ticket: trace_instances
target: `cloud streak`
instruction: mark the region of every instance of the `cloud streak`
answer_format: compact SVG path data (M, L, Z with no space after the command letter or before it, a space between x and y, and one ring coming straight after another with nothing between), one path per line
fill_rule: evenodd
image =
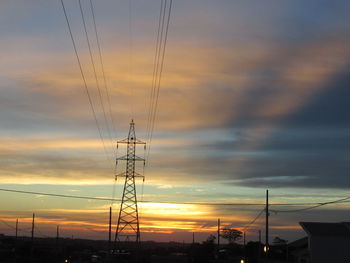
M146 186L145 197L156 199L236 201L257 203L261 201L260 190L267 188L287 193L298 200L320 199L317 194L321 191L331 197L331 190L342 196L349 187L346 173L349 169L349 120L348 116L350 39L349 33L348 3L341 1L331 5L314 1L307 2L297 0L273 4L224 1L218 6L209 1L177 2L174 7L150 158L146 171ZM110 144L126 136L131 117L135 119L137 136L141 139L146 137L147 117L152 78L157 4L138 0L132 10L134 21L128 30L127 4L106 0L96 4L96 9L113 116L117 132L109 136L92 70L76 3L67 3L67 8L89 90L106 145L107 159L102 145L84 89L61 10L54 2L41 1L35 8L25 1L6 1L0 12L2 40L0 44L1 55L0 72L0 154L1 158L0 183L9 183L28 187L33 184L56 185L62 187L99 185L105 187L113 183L115 155ZM163 207L145 207L145 231L161 234L177 232L179 237L194 229L214 229L216 212L235 226L242 227L257 211L249 208L242 217L234 217L225 209ZM295 228L297 217L289 217L285 226L277 218L274 224L277 230L285 229L286 233ZM61 220L83 222L73 211L60 210L68 215ZM89 211L91 204L84 207L92 220L103 214L100 210ZM103 233L101 221L92 228ZM102 77L100 65L96 62L100 84ZM305 197L301 190L307 188L312 197ZM96 42L92 40L94 55L97 59ZM119 163L116 171L125 170L125 165ZM122 155L125 149L120 148L117 155ZM144 155L143 149L138 149L137 154ZM105 103L108 95L102 90ZM154 214L158 208L164 213ZM337 210L339 218L345 214ZM190 214L193 209L200 214ZM208 220L202 220L204 214Z

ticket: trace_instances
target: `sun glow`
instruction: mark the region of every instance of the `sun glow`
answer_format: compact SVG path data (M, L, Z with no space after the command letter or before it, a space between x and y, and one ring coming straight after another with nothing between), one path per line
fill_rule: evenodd
M199 207L195 205L185 204L160 203L159 203L143 203L142 206L142 211L145 215L150 216L156 215L162 217L167 217L171 216L173 217L194 216L198 216L206 214L207 211L202 211Z

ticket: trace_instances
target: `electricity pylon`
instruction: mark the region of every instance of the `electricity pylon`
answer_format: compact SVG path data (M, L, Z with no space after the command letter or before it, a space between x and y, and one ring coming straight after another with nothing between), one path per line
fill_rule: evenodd
M137 200L135 182L135 178L140 177L144 180L144 176L141 175L135 172L135 165L136 161L143 161L145 165L145 159L138 157L135 153L137 144L143 144L145 148L145 143L137 139L135 133L135 129L133 120L131 120L128 136L126 139L117 142L117 147L119 143L127 144L127 154L117 159L117 163L119 159L120 160L126 161L126 168L125 172L118 174L115 179L117 180L118 177L125 177L125 180L122 198L119 214L115 238L115 242L130 242L135 241L138 245L140 242L140 236L139 221Z

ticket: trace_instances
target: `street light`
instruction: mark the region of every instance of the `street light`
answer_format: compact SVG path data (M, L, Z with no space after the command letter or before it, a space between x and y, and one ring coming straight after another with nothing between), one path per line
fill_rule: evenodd
M269 250L269 247L265 245L264 247L264 251L266 254Z

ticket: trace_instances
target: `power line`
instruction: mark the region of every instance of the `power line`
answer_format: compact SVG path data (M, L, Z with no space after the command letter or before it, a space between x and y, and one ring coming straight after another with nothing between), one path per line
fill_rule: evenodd
M107 102L109 107L109 113L113 130L114 132L115 137L117 137L116 127L112 111L110 96L109 90L106 79L105 69L103 61L102 53L101 49L100 40L98 32L97 27L95 16L94 6L92 0L90 0L90 7L92 15L94 27L95 34L97 46L98 48L99 60L101 65L101 69L103 78L104 86L107 98Z
M133 100L134 94L134 88L135 90L133 83L132 83L134 75L133 74L133 36L132 17L132 0L128 0L128 23L129 39L128 43L129 47L128 58L128 80L129 84L130 96L132 98L132 102L130 103L131 115L131 119L134 119L135 110L134 99Z
M300 212L309 210L317 208L323 206L331 204L339 203L343 203L348 201L350 198L350 197L346 197L337 200L326 202L319 203L313 206L305 208L289 210L272 210L270 209L271 212L278 213L285 213Z
M4 220L2 219L0 219L0 223L1 222L8 227L14 230L16 230L16 227L11 225ZM17 231L24 232L30 232L29 229L31 228L18 228Z
M167 41L169 27L172 8L172 0L169 1L169 5L167 14L166 16L167 0L164 1L163 10L161 7L161 14L160 16L162 21L160 28L160 35L158 43L158 53L156 50L156 61L157 59L156 66L154 76L152 83L153 98L150 104L150 115L149 119L150 124L148 126L148 140L149 142L148 147L147 160L149 159L149 155L152 141L155 123L157 113L159 96L160 85L161 81L164 63L165 53ZM166 20L166 25L164 24ZM159 36L157 33L157 38Z
M147 136L149 135L150 131L151 113L152 111L153 113L153 103L155 87L155 80L157 69L159 63L158 54L159 54L160 38L161 25L163 14L163 10L164 0L162 0L161 3L159 16L158 20L158 24L157 35L155 52L154 57L153 66L153 70L152 81L151 90L149 102L150 103L148 111L147 128Z
M0 223L1 222L7 226L8 227L15 230L17 228L13 226L12 226L9 224L4 220L0 219Z
M260 217L265 210L265 209L266 208L262 209L252 221L248 224L244 226L243 231L244 231L249 228L252 224L254 224L256 220Z
M157 109L156 105L158 105L157 100L159 97L159 89L157 85L158 83L158 78L160 78L159 73L161 53L163 45L163 40L164 28L166 9L167 5L167 1L165 0L166 1L162 1L160 20L159 37L157 40L157 48L155 56L156 56L156 60L154 74L152 82L152 91L151 96L152 96L150 108L150 121L148 133L148 138L149 144L147 158L148 159L149 154L151 146L151 141L152 141L155 116ZM157 94L158 91L158 96Z
M122 201L119 199L112 198L96 197L86 196L72 195L68 195L52 193L37 192L31 191L27 191L11 189L0 188L0 191L17 193L28 194L48 196L56 197L69 198L84 199L88 200L111 201ZM143 200L139 203L152 203L173 204L194 205L217 206L266 206L262 203L230 203L208 202L182 202L151 200ZM350 196L345 198L344 198L333 201L321 203L313 203L314 204L320 205L320 204L324 205L338 203L345 203L349 202ZM311 203L273 203L268 206L287 206L308 205L313 204ZM275 212L282 212L277 210L269 210ZM290 211L292 210L287 210Z
M27 191L8 189L0 189L0 191L10 192L28 194L39 195L48 196L59 197L68 198L85 199L92 200L111 201L121 201L117 199L98 197L81 196L73 195L68 195L51 193L35 192L31 191Z
M117 137L117 134L115 122L112 111L110 95L109 90L106 79L105 69L103 61L102 52L100 42L95 15L94 7L93 2L94 1L90 0L90 8L92 16L93 22L96 41L98 49L99 59L100 64L102 73L105 92L107 97L107 101L110 119L111 119L111 124L114 134L115 137ZM115 194L115 188L116 182L115 179L113 184L112 191L112 196L110 197L114 198ZM112 141L112 146L115 157L117 157L117 150L116 148L113 144L113 139ZM116 165L114 171L116 174ZM113 201L112 200L111 205L113 205Z
M102 134L100 126L98 122L95 110L93 104L92 100L88 87L85 75L82 66L77 49L74 39L70 24L66 10L63 0L60 0L64 14L66 22L68 27L69 33L73 46L75 54L78 64L81 75L84 85L85 91L87 95L92 113L97 127L100 139L101 139L104 150L105 153L108 160L109 161L110 161L108 152L107 151L106 147Z
M93 70L93 74L95 79L96 85L98 92L101 105L105 123L106 124L107 132L111 141L113 151L114 151L115 154L115 150L113 146L112 138L106 114L105 108L101 91L99 81L97 75L95 63L94 58L92 52L91 44L88 33L86 24L84 12L82 7L81 0L78 0L80 11L81 16L83 24L85 36L88 47L90 59Z

